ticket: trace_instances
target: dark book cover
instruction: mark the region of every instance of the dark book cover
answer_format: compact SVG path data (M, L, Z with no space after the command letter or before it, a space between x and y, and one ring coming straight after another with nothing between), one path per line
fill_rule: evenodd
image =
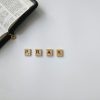
M33 2L33 6L31 7L19 18L18 19L14 24L15 25L13 25L9 28L7 33L6 34L0 41L0 48L8 41L10 40L12 35L14 35L14 33L17 28L18 27L19 27L22 22L36 9L38 5L38 2L35 0L30 0Z

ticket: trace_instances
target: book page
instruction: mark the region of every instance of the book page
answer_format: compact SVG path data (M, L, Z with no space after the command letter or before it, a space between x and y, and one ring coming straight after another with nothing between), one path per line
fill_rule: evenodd
M29 0L0 0L0 37L5 33L9 30L8 29L13 22L15 21L24 13L33 5L33 2Z

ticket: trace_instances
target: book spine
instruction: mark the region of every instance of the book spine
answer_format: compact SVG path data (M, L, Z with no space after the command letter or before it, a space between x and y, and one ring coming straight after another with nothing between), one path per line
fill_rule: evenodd
M11 35L7 34L9 35L7 35L2 39L0 41L0 49L11 39Z

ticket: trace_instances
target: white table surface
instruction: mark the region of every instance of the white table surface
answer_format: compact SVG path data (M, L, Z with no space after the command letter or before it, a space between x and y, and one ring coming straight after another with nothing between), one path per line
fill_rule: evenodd
M100 0L39 0L39 6L37 10L25 21L17 31L17 40L8 42L0 51L0 100L100 100ZM61 58L57 58L56 56L50 58L46 57L45 49L50 48L55 50L58 48L62 48L65 52L65 56ZM43 57L38 58L33 55L32 57L24 57L24 48L31 48L34 53L34 49L39 48L43 49L44 53Z

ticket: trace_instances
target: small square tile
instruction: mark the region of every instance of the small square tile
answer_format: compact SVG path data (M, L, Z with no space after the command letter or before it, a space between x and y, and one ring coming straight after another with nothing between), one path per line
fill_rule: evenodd
M16 39L16 36L15 35L11 35L11 39L14 40Z
M25 49L25 56L32 56L32 49Z
M53 56L53 49L48 49L46 50L47 52L47 56Z
M38 57L42 56L43 52L42 53L42 49L35 49L35 56L39 56Z
M57 57L63 57L64 55L64 50L62 49L57 49L56 54L57 52Z

